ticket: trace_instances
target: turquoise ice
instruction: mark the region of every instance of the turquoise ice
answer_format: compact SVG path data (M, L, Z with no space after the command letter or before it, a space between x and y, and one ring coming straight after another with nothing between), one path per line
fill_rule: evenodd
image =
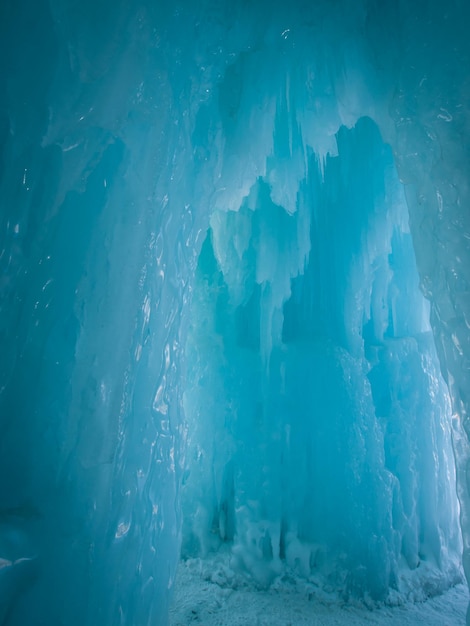
M255 585L266 586L285 568L331 585L347 597L397 598L443 591L469 573L470 497L467 474L470 382L469 68L468 6L460 0L251 2L221 0L139 1L5 0L0 6L0 624L64 624L68 626L165 625L178 558L228 551L237 570Z

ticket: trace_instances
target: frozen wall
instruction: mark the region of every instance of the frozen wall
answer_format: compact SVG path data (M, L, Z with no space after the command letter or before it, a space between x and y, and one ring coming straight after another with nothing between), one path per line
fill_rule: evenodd
M5 0L0 7L0 182L1 292L0 417L1 423L0 616L5 624L163 624L180 545L179 484L183 474L187 422L181 417L183 351L196 337L187 333L190 298L228 326L216 336L235 339L228 325L248 326L247 346L231 346L230 354L252 352L253 359L237 364L257 373L261 386L245 396L277 399L273 389L262 387L272 360L284 371L287 397L298 397L296 372L305 371L303 385L320 384L305 361L327 362L332 381L342 382L349 367L365 394L350 383L335 400L342 409L364 397L365 415L380 418L381 380L404 382L397 372L399 359L416 376L421 399L432 390L440 399L429 408L436 430L426 429L426 443L415 444L405 419L409 389L386 406L382 428L368 434L358 460L365 465L368 449L380 471L365 479L377 495L382 485L401 491L403 511L397 510L398 536L408 540L410 565L424 543L448 577L458 539L451 533L452 506L424 512L449 496L431 492L432 476L442 477L444 454L426 466L429 452L441 436L446 451L445 402L422 315L408 321L409 305L399 296L404 283L420 312L405 212L387 216L391 204L367 201L346 232L326 223L329 209L342 216L337 200L350 198L334 168L355 161L348 154L355 141L365 141L366 125L384 153L372 169L374 180L387 180L394 195L401 194L384 141L391 146L399 179L403 182L421 285L431 304L431 321L443 375L449 384L454 421L468 428L468 156L464 139L469 131L467 9L463 2L346 2L283 3L183 2L178 3ZM455 441L465 556L470 540L467 437ZM389 583L400 551L393 542L389 520L374 519L380 541L369 549L371 568L384 549L388 570L380 579L379 592ZM418 450L424 492L393 456L389 429L394 424L407 451ZM199 287L211 267L222 273L228 300L226 311L216 311ZM303 506L306 481L290 498L289 521L315 528L314 510ZM319 327L330 342L306 354L305 326ZM326 268L337 250L338 290L323 288L330 279ZM231 262L241 250L256 259L257 275L248 275L246 265ZM287 477L305 469L305 457L286 460ZM340 489L359 489L352 475L333 478ZM423 517L434 520L423 541L415 535ZM281 428L282 438L263 451L270 460L288 436ZM266 497L274 510L245 520L273 518L282 504ZM380 297L385 298L394 323L380 316ZM266 494L275 494L280 476L271 475ZM355 511L353 522L359 530L368 511ZM322 426L321 441L330 442L330 421ZM309 298L324 297L323 309L312 308ZM359 311L357 319L341 319L344 310ZM338 244L344 236L342 249L327 246L326 235ZM326 506L334 506L327 493L319 493ZM358 207L362 185L349 205ZM356 284L362 307L353 305ZM264 316L258 337L253 322ZM236 233L234 248L222 245ZM195 372L188 352L187 375ZM357 254L357 236L367 254ZM370 302L362 291L373 286ZM355 146L361 159L368 148ZM261 237L247 242L252 230Z
M264 587L287 570L341 590L348 597L352 592L385 599L391 589L406 596L426 582L428 593L435 593L460 579L460 542L448 392L440 373L429 321L429 307L420 291L403 190L395 171L390 148L384 145L373 121L362 117L351 131L341 127L336 137L338 156L327 156L322 166L311 153L305 178L297 188L297 211L290 213L273 202L267 181L282 155L276 147L268 163L266 177L257 181L238 211L215 212L199 260L191 306L191 324L186 352L188 372L184 404L188 427L188 461L183 483L183 556L199 556L224 547L231 552L230 566ZM279 114L275 134L282 134L282 118Z
M169 204L170 176L180 177L166 147L181 144L171 101L180 97L169 88L164 52L156 52L155 18L142 11L129 10L128 4L5 2L1 8L2 235L1 386L1 559L0 622L7 624L164 624L168 593L177 560L179 517L176 503L179 451L182 440L179 433L178 368L180 316L184 307L193 222L190 209L177 210Z

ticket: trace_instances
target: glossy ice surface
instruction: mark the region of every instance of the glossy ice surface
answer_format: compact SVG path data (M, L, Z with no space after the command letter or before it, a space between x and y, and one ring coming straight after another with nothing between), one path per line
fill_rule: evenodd
M289 567L303 581L315 576L345 595L382 598L417 587L439 592L459 579L463 538L463 568L469 569L468 409L470 386L469 64L468 5L463 1L295 0L291 2L111 0L5 0L0 3L0 551L0 622L6 625L165 626L179 554L200 558L219 549L229 550L236 573L264 588Z

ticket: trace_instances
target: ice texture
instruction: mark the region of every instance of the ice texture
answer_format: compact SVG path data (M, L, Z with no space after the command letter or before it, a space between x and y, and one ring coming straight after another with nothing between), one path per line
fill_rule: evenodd
M351 130L341 127L336 137L337 156L327 156L320 170L317 154L311 154L305 179L299 182L296 211L292 213L273 203L265 178L257 181L238 211L214 212L199 260L191 305L191 321L186 352L188 375L184 401L188 430L188 465L183 488L183 557L197 557L231 543L232 564L264 588L283 572L285 564L299 576L324 578L347 595L368 593L374 598L386 599L391 589L407 594L413 570L421 582L424 569L435 568L432 577L436 592L459 580L460 539L448 393L440 372L429 321L429 307L420 290L403 188L397 177L390 148L383 143L375 123L362 117ZM269 179L274 155L265 174Z
M0 622L13 626L35 624L164 626L181 543L185 552L203 554L227 543L239 568L264 586L287 564L306 578L315 570L345 591L383 597L393 589L405 594L409 571L436 592L459 578L460 537L456 517L460 509L464 569L470 575L469 391L470 351L469 73L468 3L461 0L235 2L227 0L136 1L6 0L0 3L0 473ZM459 508L454 497L451 434L454 442Z

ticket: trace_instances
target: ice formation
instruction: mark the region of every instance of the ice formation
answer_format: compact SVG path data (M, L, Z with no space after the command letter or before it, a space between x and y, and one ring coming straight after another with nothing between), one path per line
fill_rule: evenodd
M264 587L287 565L304 577L319 575L346 592L382 598L417 584L435 593L458 580L462 551L464 569L470 574L470 500L468 466L470 212L468 208L469 52L467 4L461 0L350 1L232 2L221 0L139 1L6 0L0 4L0 260L1 264L0 351L0 624L164 625L179 553L205 555L211 550L230 549L236 567Z
M232 544L232 563L264 587L283 571L283 562L302 576L322 575L346 593L367 592L377 598L386 597L390 588L402 590L400 576L414 570L419 578L433 565L433 584L445 586L459 578L460 551L448 395L440 375L429 320L429 307L420 291L403 190L395 172L392 155L371 119L361 118L352 130L341 128L337 136L337 156L327 156L321 169L315 154L311 155L306 178L299 183L296 212L290 213L273 202L267 182L258 179L238 211L215 212L200 255L191 307L191 320L186 357L189 372L184 400L189 436L187 471L183 483L183 556L205 555L225 543Z

